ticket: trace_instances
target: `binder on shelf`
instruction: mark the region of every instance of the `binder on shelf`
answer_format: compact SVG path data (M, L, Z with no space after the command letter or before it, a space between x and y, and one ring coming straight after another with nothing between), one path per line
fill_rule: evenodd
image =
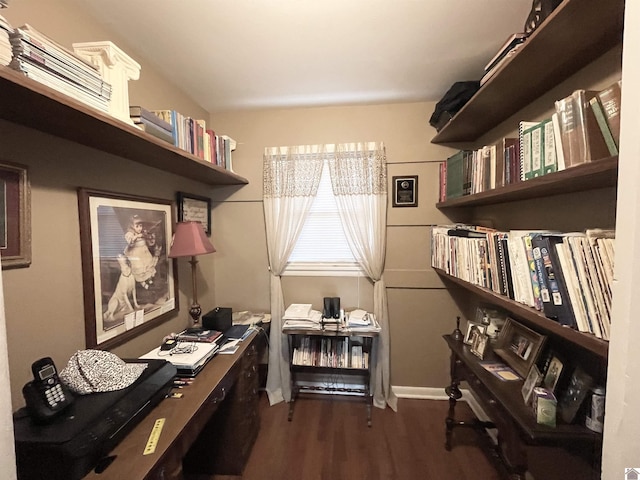
M605 114L608 125L617 147L619 148L620 126L621 87L621 80L615 82L610 86L599 92L597 96Z

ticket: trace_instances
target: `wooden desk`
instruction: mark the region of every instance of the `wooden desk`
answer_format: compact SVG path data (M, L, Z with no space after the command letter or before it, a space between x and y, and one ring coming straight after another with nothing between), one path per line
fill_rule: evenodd
M235 403L233 388L240 378L255 378L257 383L257 336L255 332L243 343L234 355L216 355L195 378L192 384L182 389L176 391L184 394L180 399L166 398L145 417L110 453L116 457L103 473L99 474L92 472L84 478L88 480L154 480L183 479L182 467L184 458L205 428L216 411L225 403ZM158 418L165 418L165 423L153 454L142 455L155 422ZM255 433L245 449L245 458L249 453L257 433L257 423L252 427ZM257 420L258 411L256 407L255 416ZM255 396L257 404L257 386Z
M532 411L524 402L521 393L523 381L502 381L480 365L479 360L462 341L456 341L450 334L443 337L451 351L451 385L446 388L450 406L446 420L446 449L451 451L453 428L459 426L476 428L484 433L486 428L498 428L498 444L496 453L500 456L509 473L509 479L524 480L525 471L530 470L536 479L548 480L574 478L599 480L599 461L602 437L581 425L558 424L555 428L537 424ZM462 381L467 382L469 389L491 421L459 422L455 420L455 403L462 397L459 386ZM490 351L484 358L489 361L502 361Z

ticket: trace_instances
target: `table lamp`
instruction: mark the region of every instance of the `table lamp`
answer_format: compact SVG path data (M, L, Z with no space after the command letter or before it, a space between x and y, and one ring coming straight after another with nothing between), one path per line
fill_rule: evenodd
M190 308L189 313L193 320L193 326L198 326L199 324L202 311L197 299L196 266L198 262L196 256L215 252L216 250L208 238L207 238L201 223L194 221L177 223L169 254L169 258L191 257L190 263L192 267L192 280L193 302Z

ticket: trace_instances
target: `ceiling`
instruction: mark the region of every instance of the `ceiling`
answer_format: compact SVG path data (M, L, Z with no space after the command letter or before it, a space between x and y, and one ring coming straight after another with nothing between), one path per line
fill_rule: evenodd
M139 56L188 93L197 103L210 112L254 108L325 106L439 100L454 81L479 79L486 64L512 32L521 32L532 0L166 0L74 0L108 29L116 33L137 51L127 51L134 59Z

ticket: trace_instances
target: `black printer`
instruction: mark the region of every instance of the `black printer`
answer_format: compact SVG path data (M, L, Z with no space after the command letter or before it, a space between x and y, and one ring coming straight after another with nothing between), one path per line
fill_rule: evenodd
M90 472L100 460L104 457L170 392L177 371L175 366L165 360L127 360L127 362L143 362L149 365L133 384L122 390L78 396L70 407L63 414L46 424L35 423L23 408L14 413L14 428L18 480L79 480Z

